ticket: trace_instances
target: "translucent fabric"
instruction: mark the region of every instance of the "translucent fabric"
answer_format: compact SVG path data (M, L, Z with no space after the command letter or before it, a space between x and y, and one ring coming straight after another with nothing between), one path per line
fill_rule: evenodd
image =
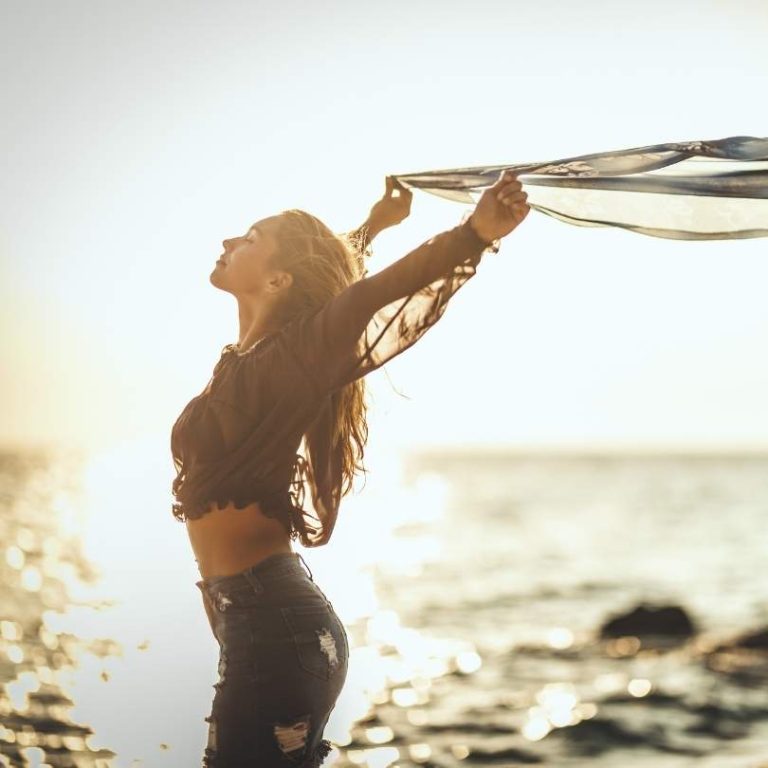
M291 334L292 350L301 362L318 395L322 396L376 369L413 344L441 317L451 296L474 275L482 253L487 246L479 240L467 222L450 231L440 234L376 274L362 278L330 301L317 313L299 320Z
M299 537L306 547L326 544L335 523L339 504L339 454L329 446L315 470L312 497L313 515L304 508L307 462L299 452L303 436L311 429L327 429L328 400L336 390L376 369L414 344L443 314L451 297L472 277L487 245L481 241L467 221L450 230L440 233L379 272L356 281L315 312L300 315L241 355L235 344L226 344L205 389L187 404L171 430L171 450L177 475L173 482L173 516L182 521L202 516L212 501L224 507L231 500L238 509L258 500L267 515L280 519L293 538Z
M717 140L670 143L570 157L550 161L430 171L395 176L404 186L423 190L455 201L473 203L484 189L496 181L501 171L508 169L518 173L531 208L571 224L582 226L615 226L649 236L687 240L737 239L768 236L768 138L735 136Z

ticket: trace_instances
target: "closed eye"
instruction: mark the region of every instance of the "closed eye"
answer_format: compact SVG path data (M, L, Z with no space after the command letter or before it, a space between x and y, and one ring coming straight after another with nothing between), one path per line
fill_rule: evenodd
M254 232L255 233L261 234L260 226L259 228L258 225L252 225L248 231L245 236L245 239L250 241L251 240L251 236Z

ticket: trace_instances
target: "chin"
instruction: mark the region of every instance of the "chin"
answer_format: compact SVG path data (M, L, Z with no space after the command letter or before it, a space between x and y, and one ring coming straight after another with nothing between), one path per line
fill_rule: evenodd
M209 276L209 283L218 289L227 292L231 293L230 289L224 285L222 285L220 278L217 273L215 269Z

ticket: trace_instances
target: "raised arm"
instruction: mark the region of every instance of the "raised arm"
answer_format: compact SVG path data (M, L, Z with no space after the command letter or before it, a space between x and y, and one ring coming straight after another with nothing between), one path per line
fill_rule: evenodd
M472 215L462 224L435 236L378 273L358 280L328 302L316 313L297 322L293 329L292 347L319 393L329 392L379 367L415 343L442 315L450 298L473 275L483 253L496 239L509 233L521 222L529 210L517 179L510 174L485 191Z
M412 198L412 192L393 177L388 175L385 180L385 194L372 207L365 222L357 228L345 234L356 246L361 253L366 251L375 237L383 230L401 223L410 213Z

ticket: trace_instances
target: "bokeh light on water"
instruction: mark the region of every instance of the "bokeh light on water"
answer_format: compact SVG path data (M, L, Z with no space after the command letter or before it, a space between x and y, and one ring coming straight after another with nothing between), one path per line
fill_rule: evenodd
M61 745L80 754L83 766L100 749L113 766L197 764L202 753L216 673L217 652L194 581L200 579L184 528L170 516L169 474L164 437L124 445L94 457L57 457L13 491L15 507L6 518L15 521L15 539L5 549L6 568L16 573L18 589L51 597L38 606L40 643L54 651L64 643L71 654L55 673L44 663L24 672L27 651L20 622L5 618L0 626L5 656L18 670L15 679L5 684L10 710L25 712L29 694L45 684L54 685L68 701L66 714L49 705L46 716L84 724L84 736L66 735ZM377 567L415 578L423 564L440 556L435 541L427 536L404 538L395 536L397 526L432 520L440 514L445 486L432 477L409 492L401 489L397 462L380 455L375 476L367 479L363 504L357 496L346 499L344 524L337 529L332 549L301 552L347 626L352 642L348 681L325 733L341 747L351 742L353 725L372 716L375 706L390 698L400 707L427 703L430 678L446 673L452 666L468 672L480 662L469 644L432 640L400 624L394 609L380 609L373 575ZM371 740L386 741L387 730L366 729ZM29 563L26 553L35 547L39 536L42 556ZM387 751L368 754L369 764L380 764ZM17 747L25 742L24 730L15 735ZM376 541L375 547L361 546L363 541ZM62 489L62 473L69 479Z
M758 768L754 759L768 743L765 690L768 666L758 652L705 654L713 639L766 618L768 586L760 566L765 536L757 525L768 505L767 460L686 462L511 459L500 465L475 459L414 465L369 448L370 473L360 495L347 496L331 547L301 552L349 630L351 650L348 679L325 733L337 746L326 761L329 766L448 766L537 762L542 765L613 764L683 766ZM2 611L0 618L0 753L10 765L69 765L115 768L199 765L216 677L218 652L195 582L199 577L184 528L171 516L166 436L91 456L3 456ZM681 602L699 618L704 631L690 643L661 651L630 635L597 640L597 625L611 612L647 596Z

